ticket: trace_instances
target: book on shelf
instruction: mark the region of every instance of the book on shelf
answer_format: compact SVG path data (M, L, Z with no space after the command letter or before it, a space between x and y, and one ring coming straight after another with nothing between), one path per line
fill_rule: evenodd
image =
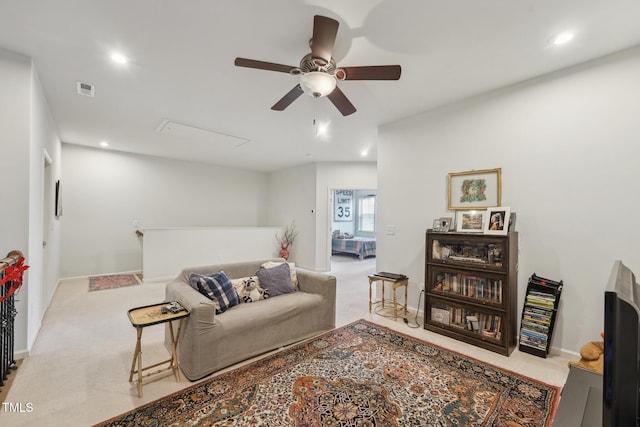
M461 256L451 255L450 254L449 259L456 261L462 262L479 263L487 263L486 261L480 258Z
M440 308L436 307L432 307L431 310L431 320L437 322L448 325L450 324L450 316L451 314L449 310L447 309Z
M473 332L477 332L479 329L479 321L477 316L473 315L470 315L466 317L469 330Z
M434 279L433 291L451 293L477 299L487 300L498 303L502 303L502 280L498 279L489 279L483 277L450 273L436 273Z
M380 277L392 280L402 280L407 279L407 276L403 274L392 273L388 272L376 272L375 274L374 272L374 276Z

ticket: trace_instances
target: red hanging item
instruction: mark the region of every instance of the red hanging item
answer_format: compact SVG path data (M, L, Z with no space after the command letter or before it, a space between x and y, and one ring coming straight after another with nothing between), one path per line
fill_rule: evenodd
M1 302L7 299L13 294L22 286L23 280L23 274L29 267L28 265L24 265L24 257L20 257L15 265L6 267L4 276L0 278L0 286L4 286L8 283L12 283L9 288L5 295L0 296L0 302Z

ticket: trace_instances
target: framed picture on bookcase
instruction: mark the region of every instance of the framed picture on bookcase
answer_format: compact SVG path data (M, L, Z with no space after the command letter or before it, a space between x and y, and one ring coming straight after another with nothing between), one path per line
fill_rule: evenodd
M508 233L510 218L510 207L496 207L487 209L484 231L485 234L496 235L505 235Z
M486 210L470 210L466 211L456 211L456 232L478 233L482 233L484 229Z

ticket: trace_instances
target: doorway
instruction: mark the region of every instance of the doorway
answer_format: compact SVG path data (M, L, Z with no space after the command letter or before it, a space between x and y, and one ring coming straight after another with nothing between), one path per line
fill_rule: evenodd
M329 270L333 270L332 259L339 260L342 267L346 263L352 263L353 267L360 267L365 264L370 266L371 273L375 272L376 240L376 226L377 202L376 189L330 188L328 196L327 263Z

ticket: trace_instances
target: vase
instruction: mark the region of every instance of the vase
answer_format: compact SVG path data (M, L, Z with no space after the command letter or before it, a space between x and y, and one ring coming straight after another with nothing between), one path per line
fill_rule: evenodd
M288 250L289 244L286 242L282 242L281 244L281 248L279 252L279 255L280 257L286 259L284 260L288 260L289 256L289 248Z

